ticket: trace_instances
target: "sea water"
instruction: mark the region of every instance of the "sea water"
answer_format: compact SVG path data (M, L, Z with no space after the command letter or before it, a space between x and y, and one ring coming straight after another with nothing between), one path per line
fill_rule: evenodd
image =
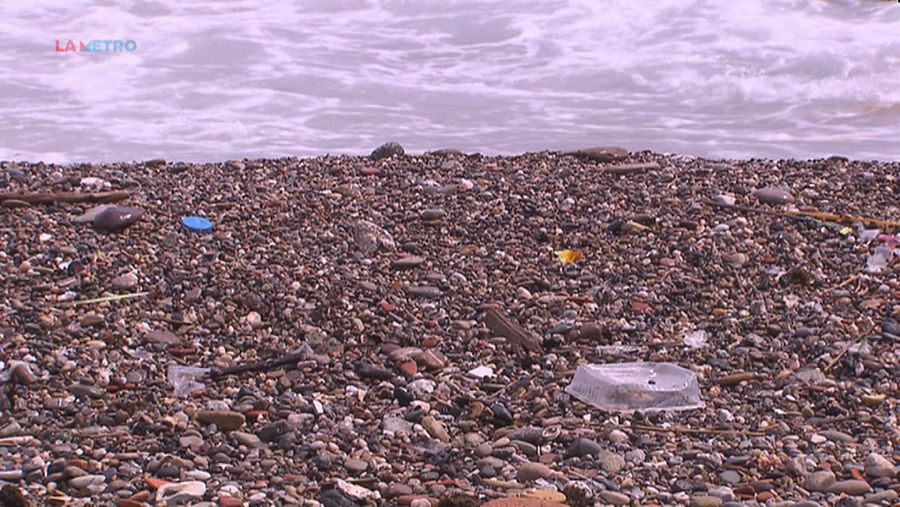
M64 162L127 161L161 157L168 160L211 161L249 157L367 153L383 141L396 140L413 152L448 147L491 154L610 145L711 157L822 157L835 154L864 159L900 160L900 2L861 0L593 0L315 0L149 1L25 0L0 2L0 159Z

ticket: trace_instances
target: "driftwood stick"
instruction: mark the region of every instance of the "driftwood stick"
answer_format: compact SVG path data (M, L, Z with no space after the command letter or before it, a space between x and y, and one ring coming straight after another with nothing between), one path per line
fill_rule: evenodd
M87 202L102 203L109 203L124 200L130 197L130 193L126 191L111 191L109 192L92 192L88 193L80 192L45 192L33 193L11 192L0 193L0 203L9 200L16 200L26 202L33 204L48 204L56 202L75 203Z
M807 220L811 219L841 223L861 223L869 225L874 225L885 228L900 228L900 222L853 215L842 215L824 212L816 212L796 210L788 211L777 211L751 207L747 206L720 203L710 200L705 200L704 203L714 207L729 209L789 218L800 220Z
M525 329L517 323L513 321L496 309L491 308L485 314L483 320L487 327L496 335L504 337L516 344L523 347L529 351L539 353L543 352L539 338Z
M306 356L306 352L301 352L288 355L280 358L245 364L231 366L221 369L214 369L210 370L210 374L211 378L215 379L230 375L236 375L247 372L257 372L270 370L285 365L298 362Z
M842 215L825 212L798 211L789 211L785 213L789 216L801 216L819 220L836 222L841 223L860 223L868 225L873 225L884 228L900 228L900 222L896 221L886 220L855 215Z
M68 306L77 306L81 305L106 302L113 301L117 301L142 297L148 295L150 292L140 292L138 293L134 293L106 296L97 298L64 302L63 305Z

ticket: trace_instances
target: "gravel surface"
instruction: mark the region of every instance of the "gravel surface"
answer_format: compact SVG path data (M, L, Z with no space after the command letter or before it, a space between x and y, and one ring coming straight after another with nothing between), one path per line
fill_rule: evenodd
M4 197L0 217L0 473L1 505L380 505L442 506L666 505L894 505L900 492L897 399L900 347L900 264L893 253L899 230L784 214L796 210L899 220L900 164L831 159L808 161L718 161L612 149L490 157L447 150L412 156L397 146L380 147L372 157L330 157L189 164L164 162L64 166L0 162L0 192L130 192L129 199L104 203L31 203L26 196ZM635 361L674 362L697 375L704 408L675 412L605 412L574 399L564 391L579 364ZM181 223L191 214L212 220L213 232L190 232Z

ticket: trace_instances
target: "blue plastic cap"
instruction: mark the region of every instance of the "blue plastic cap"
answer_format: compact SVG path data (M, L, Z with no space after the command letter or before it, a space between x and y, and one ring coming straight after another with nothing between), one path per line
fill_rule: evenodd
M205 218L197 216L187 216L182 219L182 223L185 228L193 232L208 232L213 229L213 225L211 221Z

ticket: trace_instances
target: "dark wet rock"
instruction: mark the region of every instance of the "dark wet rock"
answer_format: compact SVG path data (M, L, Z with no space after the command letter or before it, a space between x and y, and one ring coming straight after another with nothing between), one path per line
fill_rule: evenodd
M580 457L588 455L597 455L602 451L602 447L596 442L587 438L578 438L571 443L567 452L567 456L574 457Z
M444 148L442 149L435 150L431 152L432 155L441 156L461 156L465 154L461 151L454 148Z
M99 231L109 233L119 232L137 222L144 214L143 210L137 208L117 206L112 206L99 213L93 220L93 228Z
M511 440L518 440L530 443L536 445L540 445L542 441L542 429L534 426L524 426L526 427L518 428L505 436Z
M257 436L264 442L271 442L276 440L281 436L289 432L291 428L287 421L283 420L279 420L268 424L263 427L258 431Z
M512 424L513 420L513 416L503 403L499 402L495 402L490 408L493 413L495 422L500 425L507 425Z
M356 371L360 378L379 380L391 380L395 375L395 373L387 369L378 367L364 362L357 365Z
M398 156L403 156L406 152L399 143L393 142L388 142L374 149L370 156L371 159L376 160Z
M408 269L417 267L425 263L425 259L417 256L408 255L408 256L401 257L393 261L391 265L397 269Z
M422 220L427 221L435 221L443 219L446 215L446 213L443 209L437 208L432 208L422 211L420 216Z
M412 286L407 289L407 293L410 297L428 299L437 299L442 296L442 292L438 287L422 286Z

